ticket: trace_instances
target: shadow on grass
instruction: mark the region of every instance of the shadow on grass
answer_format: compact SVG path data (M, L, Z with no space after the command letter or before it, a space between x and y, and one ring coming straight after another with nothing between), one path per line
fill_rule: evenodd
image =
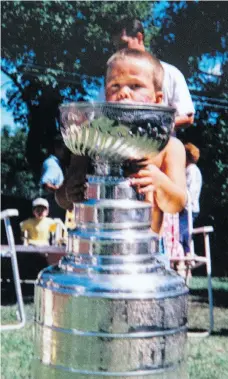
M34 294L34 284L27 283L23 282L23 280L35 281L38 275L41 270L48 266L48 262L46 257L42 255L37 253L27 254L20 253L18 256L18 263L20 279L22 280L22 291L24 302L27 303L33 302ZM13 281L13 276L11 262L10 258L1 258L1 275L2 279L1 286L1 305L11 305L15 304L16 300L15 289Z
M212 336L219 336L228 337L228 329L222 328L218 331L216 331L212 332Z
M224 289L213 289L213 305L222 308L227 308L228 306L228 291L227 291ZM190 289L190 294L193 298L192 300L193 302L196 301L199 303L208 303L208 293L207 289Z
M212 331L210 335L210 336L214 337L218 336L216 337L228 337L228 329L222 328L220 330L216 331ZM200 328L196 327L198 328L190 328L192 327L188 328L188 332L191 333L202 333L207 332L207 329Z
M11 281L10 283L6 282L7 283L3 282L1 284L1 305L3 306L12 305L16 304L16 296L14 284ZM22 289L23 300L25 304L29 304L34 302L34 286L35 285L31 284L22 283L21 287Z

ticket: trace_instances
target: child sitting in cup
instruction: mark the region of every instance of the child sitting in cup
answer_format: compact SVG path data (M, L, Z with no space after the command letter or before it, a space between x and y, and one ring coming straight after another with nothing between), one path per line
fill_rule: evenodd
M138 172L130 175L131 181L131 185L135 187L140 194L145 194L146 200L152 202L152 223L151 227L154 232L161 233L162 229L163 212L172 213L180 212L185 206L187 197L186 190L185 165L185 152L183 144L176 137L171 137L167 145L159 154L154 157L153 154L146 156L144 160L139 163L142 167ZM114 54L107 62L106 87L106 100L110 102L133 103L162 104L162 95L163 69L159 61L147 52L131 49L123 49ZM68 172L68 176L64 183L56 193L56 199L61 207L72 208L72 202L79 202L84 200L86 169L88 157L72 155L71 164Z
M49 204L47 200L43 198L36 198L32 203L32 209L34 217L28 219L20 223L20 228L24 235L23 240L24 238L24 244L39 246L49 245L50 232L55 232L56 228L56 222L54 219L47 217L49 212Z

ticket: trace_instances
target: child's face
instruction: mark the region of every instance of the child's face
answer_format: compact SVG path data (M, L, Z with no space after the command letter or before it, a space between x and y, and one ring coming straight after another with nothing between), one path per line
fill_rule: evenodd
M144 59L133 58L129 59L126 58L118 60L112 64L111 68L108 69L106 80L106 100L112 102L123 102L130 103L134 102L145 103L160 103L162 100L162 92L156 92L153 84L151 63Z
M48 209L46 207L42 206L35 206L37 207L33 208L33 213L35 217L35 218L40 219L41 219L47 216L48 214Z

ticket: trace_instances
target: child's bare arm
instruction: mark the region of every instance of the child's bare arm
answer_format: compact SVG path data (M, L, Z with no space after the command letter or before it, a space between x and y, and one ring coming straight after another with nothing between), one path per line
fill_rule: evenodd
M183 144L179 140L172 138L169 142L163 154L161 168L159 168L149 160L147 162L147 166L138 172L131 181L132 184L138 188L138 192L147 194L152 191L154 195L154 201L163 212L174 213L181 211L184 207L187 199L185 169L185 152Z
M192 113L188 115L176 116L175 119L175 130L178 130L179 128L188 127L192 125L194 121L194 114Z
M185 207L187 199L186 176L185 168L186 164L186 155L185 150L183 144L179 140L172 137L167 147L163 163L161 169L164 175L160 184L155 194L155 198L157 202L159 207L164 211L170 213L174 213L179 212Z

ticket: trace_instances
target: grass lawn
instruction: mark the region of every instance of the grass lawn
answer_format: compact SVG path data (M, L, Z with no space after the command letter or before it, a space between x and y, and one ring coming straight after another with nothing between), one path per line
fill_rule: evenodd
M214 310L215 325L213 334L209 337L205 338L200 338L192 337L188 339L188 365L189 379L228 379L228 279L218 278L213 278ZM30 368L33 352L33 330L32 326L33 308L33 304L27 304L26 310L28 321L26 327L18 331L3 332L1 336L1 379L30 379ZM208 309L206 301L207 299L206 278L192 278L190 285L191 291L189 310L189 326L194 329L203 328L208 325ZM4 306L2 309L2 323L9 319L13 320L15 317L15 306Z

